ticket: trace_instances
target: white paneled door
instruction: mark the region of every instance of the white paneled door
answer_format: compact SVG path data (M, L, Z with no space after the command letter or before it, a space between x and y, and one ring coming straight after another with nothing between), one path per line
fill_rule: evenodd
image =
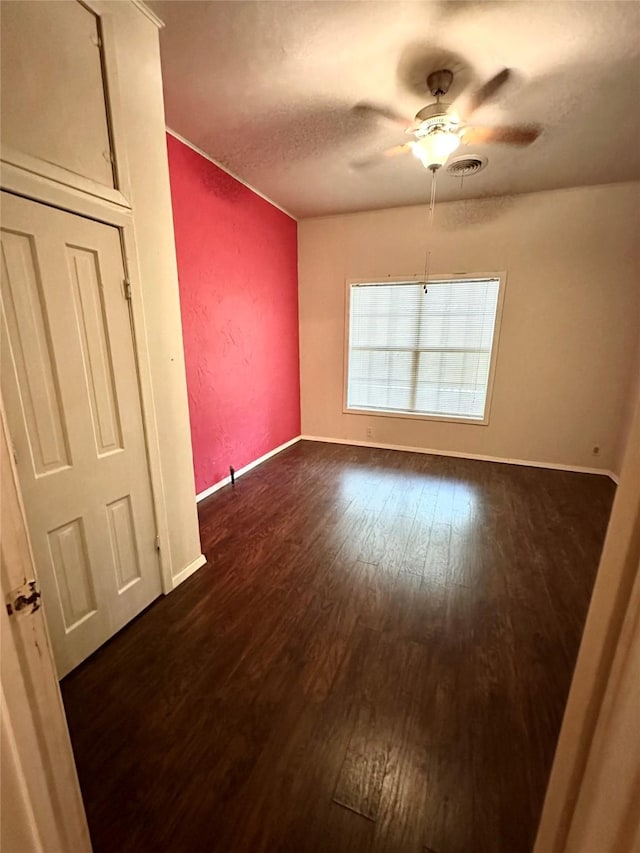
M1 361L2 390L20 478L33 550L59 676L70 671L160 594L161 587L155 525L130 313L127 297L120 234L116 228L2 192Z

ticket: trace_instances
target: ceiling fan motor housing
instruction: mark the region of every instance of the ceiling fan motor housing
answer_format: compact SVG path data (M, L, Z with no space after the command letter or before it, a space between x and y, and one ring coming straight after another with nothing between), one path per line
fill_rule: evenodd
M453 74L449 69L436 70L427 76L427 85L431 94L435 97L440 97L446 95L450 87L453 80Z
M458 129L459 123L449 112L451 105L442 103L434 103L425 107L418 112L415 117L416 127L411 130L419 139L436 131L441 131L454 132Z

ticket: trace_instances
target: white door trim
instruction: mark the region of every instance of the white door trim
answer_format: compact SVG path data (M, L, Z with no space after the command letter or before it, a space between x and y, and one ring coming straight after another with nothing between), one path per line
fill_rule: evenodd
M159 550L159 564L163 591L168 594L176 585L173 577L164 484L161 466L161 458L152 381L151 362L148 344L147 329L133 220L120 229L123 251L123 259L126 273L131 286L131 311L133 326L134 354L138 373L143 424L145 430L148 462Z
M534 853L600 853L605 850L626 853L636 849L632 835L640 830L640 825L620 815L619 806L637 796L637 775L624 768L614 774L601 757L630 752L637 756L640 749L640 730L637 724L637 708L631 709L619 673L638 667L638 648L631 645L629 637L639 638L640 632L633 620L639 615L637 574L640 557L640 399L628 440L626 452L567 703L546 795ZM607 829L607 838L597 840L588 830L594 826Z
M52 187L48 180L39 176L35 182L18 169L11 173L10 187L0 186L2 190L75 214L79 214L119 229L123 251L123 260L126 273L131 285L131 310L133 326L134 352L140 389L140 399L147 446L147 455L159 546L159 563L163 591L167 593L177 585L172 576L166 505L152 383L148 337L138 260L134 222L130 211L123 209L114 212L112 205L103 199L84 199L83 209L78 211L76 192L66 187ZM3 169L0 178L4 179L6 173Z

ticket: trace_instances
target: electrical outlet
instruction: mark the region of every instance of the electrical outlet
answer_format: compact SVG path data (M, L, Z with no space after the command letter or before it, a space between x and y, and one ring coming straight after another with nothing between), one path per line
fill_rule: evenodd
M366 429L366 434L367 438L372 438L373 434L373 430L372 426L368 426Z
M600 447L598 444L594 444L592 448L592 455L597 456L600 454Z

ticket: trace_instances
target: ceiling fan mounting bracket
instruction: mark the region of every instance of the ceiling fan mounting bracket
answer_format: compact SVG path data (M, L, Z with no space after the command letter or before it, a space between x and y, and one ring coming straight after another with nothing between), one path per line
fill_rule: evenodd
M430 73L427 78L427 85L431 94L435 97L440 97L446 95L450 87L453 80L453 73L447 69L442 69Z

